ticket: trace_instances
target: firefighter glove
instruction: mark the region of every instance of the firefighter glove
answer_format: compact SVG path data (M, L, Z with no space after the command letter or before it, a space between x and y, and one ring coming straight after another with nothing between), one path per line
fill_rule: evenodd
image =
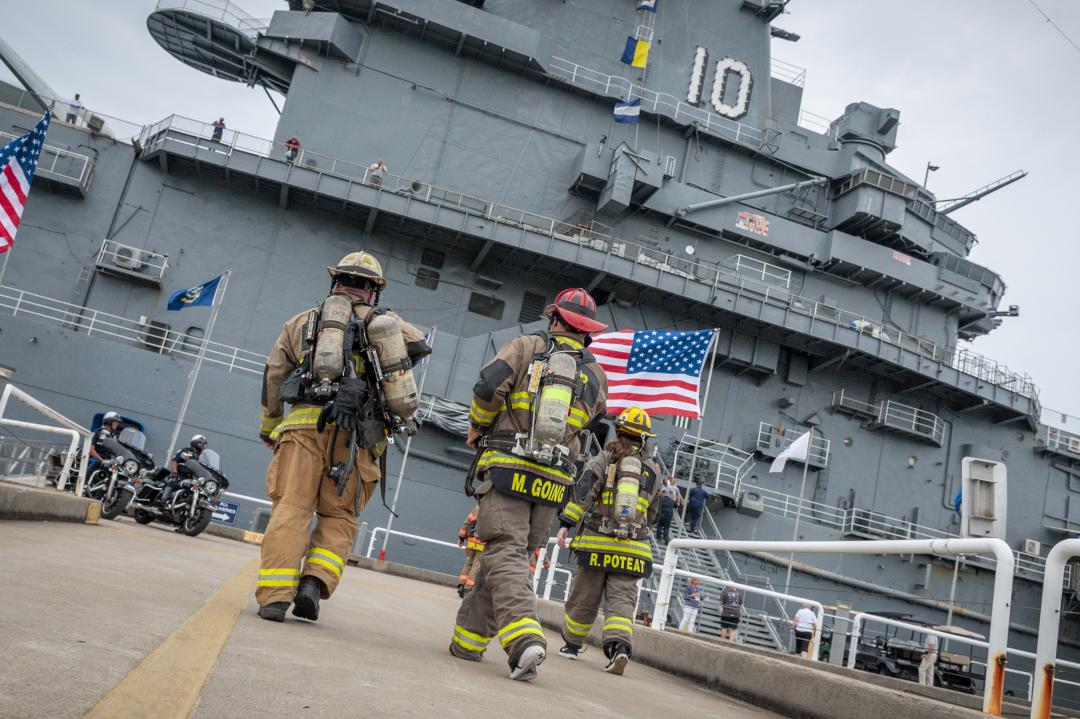
M365 390L364 383L358 378L346 378L341 380L334 400L326 406L320 414L317 427L320 432L324 429L327 422L333 422L340 430L351 431L358 428L363 395Z

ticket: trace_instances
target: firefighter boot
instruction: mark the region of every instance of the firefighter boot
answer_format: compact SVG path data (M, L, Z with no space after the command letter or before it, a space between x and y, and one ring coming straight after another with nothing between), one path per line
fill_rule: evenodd
M299 585L294 600L293 612L295 616L313 621L318 620L320 598L325 590L325 584L319 579L311 575L303 577Z
M604 669L605 672L622 675L628 662L629 664L631 650L626 643L619 641L611 641L604 644L604 651L609 660Z
M258 616L264 619L277 622L283 622L290 603L282 601L280 602L273 602L259 608L258 612Z
M511 669L510 679L521 681L529 681L537 677L537 667L544 661L546 654L545 648L539 643L529 643L523 648L516 658L511 658L509 662Z

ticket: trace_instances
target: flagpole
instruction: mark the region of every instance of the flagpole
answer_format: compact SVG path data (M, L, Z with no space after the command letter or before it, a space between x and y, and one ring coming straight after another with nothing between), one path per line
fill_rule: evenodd
M220 287L215 293L215 300L208 323L206 333L197 356L195 364L190 376L171 437L169 446L165 456L167 460L171 458L176 447L179 434L183 425L195 384L204 359L205 355L227 287L228 281L231 275L231 270L227 270L223 273Z
M814 426L811 425L806 450L803 459L803 469L796 515L794 525L794 529L792 541L798 541L798 532L803 506L803 496L808 473L809 461L812 441L814 436ZM789 560L786 575L784 594L789 594L790 584L792 572L792 566L794 559L794 552L789 554Z
M8 263L10 256L13 250L13 244L11 244L3 254L3 260L0 264L0 286L2 286Z
M390 512L382 545L378 556L378 560L385 560L390 533L392 528L405 469L410 453L413 436L411 434L406 440L403 456L390 508ZM431 362L430 355L424 367L417 390L418 395L422 401L422 392ZM429 347L433 349L435 344L437 327L433 326L430 334L431 340Z
M697 439L692 456L687 488L687 499L693 482L699 443L703 429L703 423L708 401L716 355L715 346L718 330L714 328L712 337L709 346L711 352L708 377L707 375L705 390L698 419L699 425ZM685 525L685 516L688 504L688 500L683 502L683 510L679 521Z

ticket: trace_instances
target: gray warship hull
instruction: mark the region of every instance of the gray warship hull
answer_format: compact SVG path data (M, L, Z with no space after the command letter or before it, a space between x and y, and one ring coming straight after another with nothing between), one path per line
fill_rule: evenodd
M237 13L234 5L162 1L147 26L166 51L207 73L286 94L275 138L260 139L230 128L216 141L209 123L173 116L118 137L81 122L54 124L0 291L0 363L15 369L10 381L79 422L110 408L144 422L153 450L164 453L206 326L206 309L166 312L168 295L233 270L181 435L205 433L222 456L235 493L262 498L269 453L256 439L263 358L287 317L322 300L328 285L325 267L359 247L381 258L389 282L383 301L433 334L434 354L424 373L426 427L411 445L393 528L416 536L450 540L471 504L461 489L470 458L459 433L477 370L504 340L541 327L544 302L565 286L589 287L612 329L718 329L702 422L657 418L659 448L684 487L695 473L714 493L703 531L728 538L791 539L797 510L804 539L930 538L960 535L966 520L954 508L964 456L1002 462L1008 469L1006 538L1018 556L1010 646L1033 651L1045 553L1051 544L1080 530L1080 433L1064 415L1046 416L1032 381L957 344L995 329L1004 283L968 258L976 237L942 209L931 194L885 162L896 141L899 111L856 102L826 128L800 125L801 76L772 60L769 39L777 3L751 0L693 3L694 17L668 17L613 0L564 3L334 0L307 15L298 1L265 24ZM902 611L943 625L952 605L952 622L985 634L993 562L967 557L955 574L951 559L812 556L797 559L791 592L865 611ZM789 560L772 555L717 555L701 561L730 575L781 585ZM451 549L394 537L389 558L455 573L459 557ZM24 92L0 87L0 129L16 136L32 125L38 108ZM798 509L803 464L769 475L768 462L811 426L815 430L802 511ZM646 69L618 62L626 35L654 40ZM612 105L635 97L642 102L637 125L612 122ZM1066 659L1078 656L1080 628L1066 613L1060 650ZM387 524L388 513L376 500L361 516L369 531ZM390 491L395 488L404 452L402 442L390 450ZM258 524L259 505L241 501L238 526ZM286 163L283 141L293 135L304 143L299 158ZM366 167L384 157L392 173L376 183Z

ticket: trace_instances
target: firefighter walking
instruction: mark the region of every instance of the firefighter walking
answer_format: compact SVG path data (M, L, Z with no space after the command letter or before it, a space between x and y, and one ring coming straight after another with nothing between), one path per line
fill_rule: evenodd
M484 548L484 542L476 538L476 529L479 513L479 506L477 503L466 517L458 533L458 545L464 547L466 557L465 562L459 575L457 589L459 597L464 598L465 594L473 588L480 563L480 556Z
M404 344L403 355L391 363L378 355L385 376L411 381L411 364L431 352L420 331L393 314L376 308L385 283L380 262L364 251L347 254L335 267L327 267L332 279L330 294L322 305L288 319L270 353L263 377L260 439L275 452L267 473L267 494L272 501L271 517L261 546L261 563L256 590L260 618L282 622L291 602L294 616L314 621L318 618L320 600L329 598L340 579L357 530L357 514L364 508L382 474L380 459L386 447L386 431L379 423L372 427L372 392L363 379L365 361L356 355L355 322L362 322L373 335L376 325L398 333L396 348ZM313 512L318 520L308 534ZM351 452L350 438L356 438L355 452Z
M507 654L511 679L532 680L546 654L546 641L536 614L536 599L529 580L527 554L545 544L559 511L569 498L574 479L574 463L580 451L579 431L604 414L608 384L601 368L586 347L590 335L607 327L596 320L596 302L583 288L563 290L545 310L549 320L549 331L513 338L482 369L474 387L467 444L480 452L473 467L482 480L475 493L482 496L476 534L486 544L474 588L467 594L458 613L449 652L460 659L479 661L489 643L496 638Z
M648 412L638 407L629 407L615 419L616 437L587 463L577 486L581 499L567 504L559 518L561 526L557 535L559 546L565 549L570 528L579 527L569 545L576 556L578 568L566 603L561 633L565 643L559 654L569 659L578 659L603 603L602 647L608 661L604 670L621 676L632 654L633 619L637 596L637 582L651 572L652 554L649 539L650 526L655 520L659 506L660 470L647 455L647 437L654 437Z

